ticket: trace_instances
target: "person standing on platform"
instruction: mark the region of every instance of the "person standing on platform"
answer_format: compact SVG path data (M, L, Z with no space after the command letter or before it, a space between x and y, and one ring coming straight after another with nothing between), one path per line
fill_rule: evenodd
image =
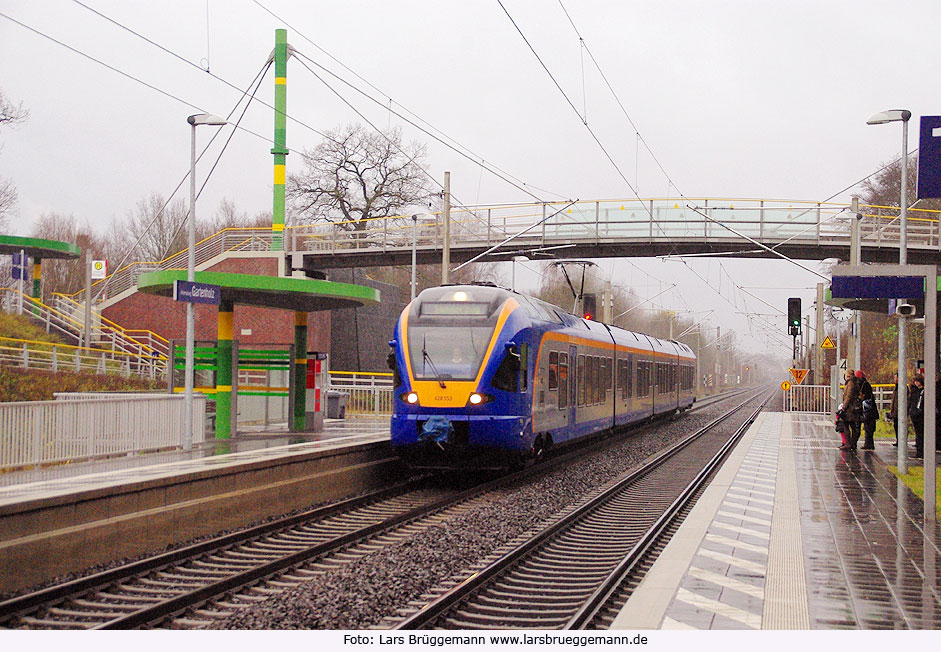
M860 398L860 385L853 369L847 369L845 376L845 382L842 402L839 408L838 413L848 427L849 432L848 443L840 446L840 449L853 451L857 450L857 445L860 435L860 430L862 418L862 402Z
M892 421L896 437L894 445L896 448L899 444L899 439L900 427L898 413L898 374L897 371L894 375L894 386L889 409L887 415L887 419ZM906 433L906 442L907 440L907 431Z
M915 432L915 450L911 457L916 458L922 458L924 453L924 378L921 374L917 374L913 378L912 382L913 386L910 402L909 412Z
M874 393L871 385L862 370L858 370L854 373L859 384L859 396L862 403L863 416L862 417L862 426L865 436L864 444L861 448L864 450L874 450L874 434L878 417L878 410L875 403Z

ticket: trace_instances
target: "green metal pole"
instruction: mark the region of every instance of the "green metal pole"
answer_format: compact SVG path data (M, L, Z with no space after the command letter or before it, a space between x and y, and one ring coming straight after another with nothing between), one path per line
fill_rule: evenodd
M307 331L308 313L297 311L295 315L295 330L294 334L295 352L295 378L292 401L293 407L293 416L292 431L305 431L306 421L306 384L307 362Z
M273 207L271 251L283 251L283 233L285 226L285 175L287 150L286 143L286 84L288 49L287 44L287 30L277 29L275 35L274 61L275 67L275 113L274 146L271 150L274 157Z
M217 327L217 347L216 398L216 418L215 439L227 439L231 437L232 356L233 318L234 304L229 301L223 301L219 307Z

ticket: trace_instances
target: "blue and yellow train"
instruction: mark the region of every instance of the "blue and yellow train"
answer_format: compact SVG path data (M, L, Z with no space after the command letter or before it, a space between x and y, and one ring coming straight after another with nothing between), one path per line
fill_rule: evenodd
M683 343L656 338L573 316L548 303L491 285L456 285L426 289L404 309L395 329L389 361L394 373L395 396L390 440L398 455L414 467L460 469L505 468L543 457L547 451L591 434L689 408L695 400L695 353Z

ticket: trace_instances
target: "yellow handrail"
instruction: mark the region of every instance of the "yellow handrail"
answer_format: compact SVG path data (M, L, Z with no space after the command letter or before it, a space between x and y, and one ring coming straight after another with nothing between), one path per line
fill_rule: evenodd
M40 345L46 349L29 349L45 353L51 352L47 349L57 348L77 350L100 353L106 353L111 355L130 356L137 358L147 358L155 360L164 360L162 356L138 354L119 351L113 351L109 349L88 348L61 343L37 341L6 337L0 336L0 341L31 345ZM4 349L20 351L21 348L0 345L0 349Z

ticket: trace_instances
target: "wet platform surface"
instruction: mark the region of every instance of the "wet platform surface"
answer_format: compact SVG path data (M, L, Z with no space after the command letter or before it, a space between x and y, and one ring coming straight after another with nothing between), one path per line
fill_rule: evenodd
M93 488L133 483L147 478L185 473L230 464L244 464L259 460L303 454L314 451L389 440L389 419L366 419L327 419L322 431L315 433L288 433L274 428L243 432L228 440L209 441L195 446L190 452L181 450L128 455L10 472L0 474L0 505L40 497L72 493Z
M891 473L898 453L891 440L877 440L875 451L840 452L838 436L823 415L762 413L614 622L613 628L680 629L941 629L939 530L936 521L925 524L921 501ZM920 465L920 460L910 460L910 466Z

